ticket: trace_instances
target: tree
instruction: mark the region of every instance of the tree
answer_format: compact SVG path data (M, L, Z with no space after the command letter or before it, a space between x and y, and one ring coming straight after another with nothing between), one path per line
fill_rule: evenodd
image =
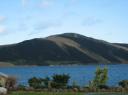
M52 80L53 78L52 83L53 84L51 84L53 88L62 88L66 87L70 78L71 77L67 74L56 74L52 76Z
M124 88L128 88L128 80L123 80L119 82L119 86L123 87Z
M106 84L108 80L108 68L106 67L102 69L103 68L98 67L96 70L95 74L95 78L94 78L93 82L92 82L94 87L99 87L97 88L102 87L106 86Z
M31 78L28 80L29 86L35 88L36 89L37 88L41 88L42 84L42 82L41 78L38 78L35 77Z
M15 86L17 81L15 77L11 76L9 76L6 80L6 84L5 85L7 89L13 89Z
M40 79L42 80L42 81L43 86L41 87L45 88L49 88L49 86L50 78L48 77Z
M35 88L35 89L42 88L48 88L48 86L50 79L49 77L44 78L40 78L32 77L34 78L30 78L28 81L29 86Z

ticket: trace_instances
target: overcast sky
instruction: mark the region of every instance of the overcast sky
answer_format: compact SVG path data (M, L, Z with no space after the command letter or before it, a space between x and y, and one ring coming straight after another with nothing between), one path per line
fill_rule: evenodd
M78 33L87 36L112 42L117 42L128 43L128 0L0 0L0 45L6 44L10 44L20 42L24 40L35 38L44 37L51 35L70 32Z

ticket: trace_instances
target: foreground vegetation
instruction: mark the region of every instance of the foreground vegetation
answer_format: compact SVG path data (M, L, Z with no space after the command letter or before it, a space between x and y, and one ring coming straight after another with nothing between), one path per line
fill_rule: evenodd
M78 89L81 88L76 82L73 82L72 85L68 85L68 84L70 77L68 74L53 74L55 75L51 76L51 78L47 77L45 78L40 78L34 77L29 79L28 82L29 86L35 89L52 88L60 89L60 88L62 89L69 88L67 89L76 88ZM105 66L105 68L100 68L98 67L95 73L95 75L94 79L90 81L88 86L86 87L91 88L96 88L94 89L103 88L108 88L107 84L108 76L108 70ZM21 88L24 87L20 85L19 87Z
M110 93L106 92L102 93L103 92L95 93L87 93L73 92L26 92L22 91L18 91L16 92L12 92L9 94L7 95L128 95L128 93Z
M102 93L94 93L84 94L87 95L128 95L128 93L107 93L109 92L104 93L100 92Z
M78 93L72 92L29 92L20 91L16 92L13 92L8 95L86 95L83 93L76 92Z
M24 85L20 84L21 85L16 85L16 79L12 77L8 78L8 79L5 86L8 90L9 91L8 95L128 95L123 93L128 93L128 80L123 80L118 83L119 86L117 87L112 87L107 85L108 77L108 70L105 66L105 68L100 68L99 66L96 70L95 74L94 79L89 82L89 85L87 85L84 87L79 86L76 82L73 82L72 85L69 85L70 74L54 74L53 76L49 77L41 78L43 77L33 77L28 80L28 84L29 86ZM96 92L100 92L100 93L96 93ZM104 93L101 93L102 91ZM110 93L105 93L108 92ZM116 93L113 93L114 92Z

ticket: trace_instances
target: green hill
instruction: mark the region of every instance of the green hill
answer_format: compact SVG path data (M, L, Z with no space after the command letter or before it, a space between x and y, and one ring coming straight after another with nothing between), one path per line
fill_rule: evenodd
M38 38L30 40L23 41L23 42L11 45L8 45L0 46L0 62L10 62L16 65L57 65L76 64L88 64L107 63L128 63L128 46L127 44L123 44L111 43L101 40L99 40L84 36L79 34L71 33L64 33L66 34L55 35L44 38Z

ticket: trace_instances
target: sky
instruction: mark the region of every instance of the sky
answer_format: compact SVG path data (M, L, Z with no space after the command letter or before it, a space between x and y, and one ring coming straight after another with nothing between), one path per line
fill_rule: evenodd
M91 37L98 39L100 39L114 43L128 43L128 0L0 0L0 45L11 44L20 42L26 40L36 38L41 38L46 37L52 35L64 33L76 33Z

